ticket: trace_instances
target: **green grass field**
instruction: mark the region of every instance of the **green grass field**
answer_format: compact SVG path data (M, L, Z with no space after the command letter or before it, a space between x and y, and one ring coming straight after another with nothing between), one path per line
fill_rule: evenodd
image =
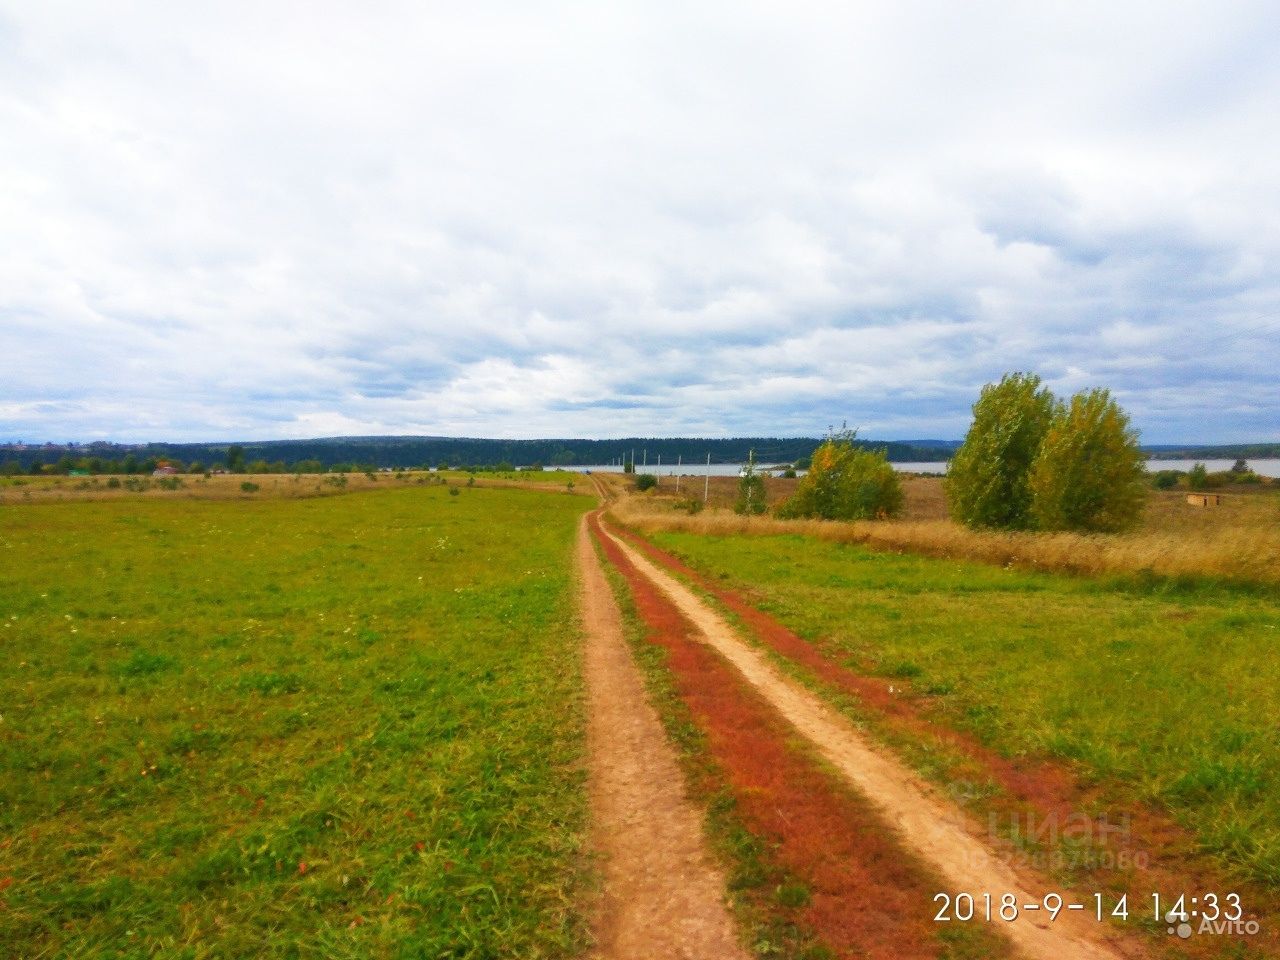
M143 499L0 507L0 942L7 957L535 957L573 954L582 944L583 926L571 903L584 873L583 705L570 555L572 532L589 499L512 490L409 486L321 499L216 501Z
M685 533L656 533L651 539L729 586L742 588L761 606L835 659L913 691L938 719L970 732L1005 755L1064 759L1115 799L1158 804L1170 812L1233 870L1274 890L1280 889L1280 742L1274 725L1280 713L1280 601L1262 592L1121 587L1095 580L883 552L801 536L712 537Z

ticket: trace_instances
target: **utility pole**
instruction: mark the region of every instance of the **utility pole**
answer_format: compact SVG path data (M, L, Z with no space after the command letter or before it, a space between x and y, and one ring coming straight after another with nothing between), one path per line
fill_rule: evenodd
M661 469L661 455L659 454L657 458L656 479L655 486L660 485Z
M704 484L704 504L708 503L709 493L710 463L710 454L708 451L706 466L706 474Z
M676 474L676 481L675 490L677 494L679 493L680 479L682 464L682 455L678 455L678 462Z
M643 469L647 470L647 448L644 448L642 453L643 459Z

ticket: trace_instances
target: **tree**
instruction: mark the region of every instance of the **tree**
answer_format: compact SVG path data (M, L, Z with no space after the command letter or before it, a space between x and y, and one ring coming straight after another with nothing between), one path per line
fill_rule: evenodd
M1236 460L1232 467L1230 468L1230 472L1234 474L1247 474L1252 472L1246 460L1241 458Z
M754 449L749 454L748 462L744 468L738 483L738 498L734 508L736 513L743 515L756 515L764 513L767 508L766 489L763 476L755 469Z
M226 459L227 469L232 473L243 473L245 469L245 454L243 446L239 445L232 445L227 448Z
M1208 473L1204 464L1197 462L1188 473L1188 487L1193 491L1200 491L1208 488Z
M1028 484L1030 470L1053 416L1055 398L1036 375L1015 372L1004 376L998 383L984 386L973 408L973 421L962 445L951 460L944 485L953 518L968 526L1022 529L1030 526L1031 493Z
M1031 516L1038 527L1045 530L1075 530L1095 532L1114 532L1129 528L1138 521L1145 501L1146 470L1145 459L1138 446L1138 433L1130 427L1128 417L1105 389L1095 389L1075 394L1069 404L1055 404L1054 415L1031 468L1027 484L1031 492Z
M808 472L799 482L795 492L778 511L782 517L813 517L832 520L853 520L892 517L900 511L903 497L898 475L889 463L884 450L864 450L853 444L857 432L845 430L832 435L812 455Z

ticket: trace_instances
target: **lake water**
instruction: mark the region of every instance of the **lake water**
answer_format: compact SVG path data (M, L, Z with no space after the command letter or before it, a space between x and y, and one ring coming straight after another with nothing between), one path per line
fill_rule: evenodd
M1198 462L1203 462L1210 472L1229 470L1234 463L1233 459L1187 460L1151 459L1148 463L1148 470L1152 472L1168 469L1188 471ZM711 464L709 468L704 464L683 464L678 471L687 476L705 476L709 470L711 476L738 476L743 464ZM901 462L891 464L897 471L941 475L946 473L946 462ZM1252 470L1262 476L1280 478L1280 458L1256 458L1247 461ZM622 473L622 465L587 465L550 468L581 472ZM672 476L678 470L676 464L664 464L660 467L656 463L647 465L637 464L637 471ZM766 465L758 465L758 469L764 470Z

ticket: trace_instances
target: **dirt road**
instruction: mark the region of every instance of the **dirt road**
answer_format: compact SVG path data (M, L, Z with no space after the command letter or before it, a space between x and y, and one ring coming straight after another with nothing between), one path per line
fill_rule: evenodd
M606 529L605 533L642 575L651 581L699 631L701 640L723 656L841 775L872 803L886 823L892 825L903 843L937 871L952 892L968 892L978 899L987 891L998 904L1000 896L1011 893L1019 904L1037 903L1054 888L1017 873L969 829L960 812L905 765L868 741L850 722L803 687L781 674L760 652L743 641L716 612L695 593ZM1016 920L998 925L1023 955L1036 960L1113 960L1123 955L1108 939L1107 927L1080 913L1064 911L1052 923L1044 912L1022 910Z
M702 834L700 814L687 799L674 753L646 691L623 635L621 615L583 520L577 542L577 559L582 588L582 614L587 635L585 665L589 702L590 783L593 819L593 845L602 857L603 888L596 928L596 957L606 960L664 960L669 957L696 960L747 960L724 900L724 879L709 857Z

